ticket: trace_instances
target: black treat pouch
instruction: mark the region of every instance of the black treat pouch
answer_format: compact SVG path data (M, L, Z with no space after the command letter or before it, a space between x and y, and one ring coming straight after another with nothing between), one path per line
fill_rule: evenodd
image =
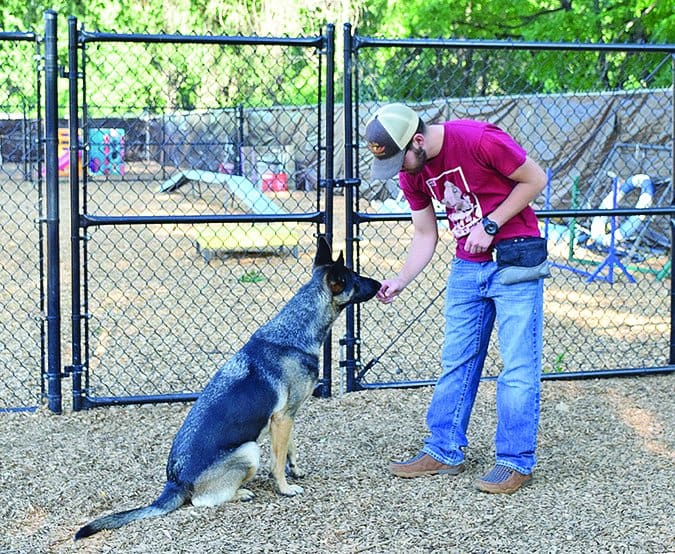
M496 257L496 261L499 266L516 266L533 267L539 265L547 259L547 240L541 237L516 237L518 238L506 239L501 241L495 245Z
M547 242L545 238L539 237L518 237L501 241L495 245L496 261L499 267L498 277L502 284L510 284L538 279L550 276L549 265L547 259Z

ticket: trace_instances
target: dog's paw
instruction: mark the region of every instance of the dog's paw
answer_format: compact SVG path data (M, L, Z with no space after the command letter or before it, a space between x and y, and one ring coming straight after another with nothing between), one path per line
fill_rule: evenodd
M305 477L305 472L302 471L297 465L293 464L287 464L286 469L286 474L291 477L297 479L299 479Z
M297 485L286 485L288 486L282 489L279 489L279 494L290 497L298 495L303 494L304 490L301 486Z
M240 488L235 494L233 500L245 502L250 501L255 498L255 494L248 489Z

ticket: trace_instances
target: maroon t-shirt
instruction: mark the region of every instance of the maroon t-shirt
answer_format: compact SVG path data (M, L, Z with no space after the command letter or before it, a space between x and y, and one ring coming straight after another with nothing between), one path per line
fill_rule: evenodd
M512 137L496 126L488 123L470 120L453 120L444 123L444 138L442 148L438 155L428 161L420 174L412 175L405 172L399 172L399 184L412 210L421 210L430 205L433 197L443 204L444 197L450 228L457 241L456 257L472 261L486 261L491 259L491 251L473 255L463 248L471 228L497 208L511 192L517 182L507 178L526 161L526 152ZM502 225L492 245L504 239L523 236L540 236L536 215L531 207L527 207Z

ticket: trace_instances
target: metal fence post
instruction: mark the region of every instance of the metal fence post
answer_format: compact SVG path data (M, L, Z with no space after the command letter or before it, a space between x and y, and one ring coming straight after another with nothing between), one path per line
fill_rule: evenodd
M46 183L47 192L46 197L47 214L46 218L47 234L47 342L48 348L47 381L47 397L49 410L60 415L62 409L61 381L60 312L60 263L59 240L59 186L58 163L58 105L57 82L58 74L57 51L57 36L56 11L49 10L44 13L45 27L45 137Z
M354 137L352 103L352 83L351 79L352 65L351 61L352 51L352 44L351 25L347 22L343 28L344 60L344 79L343 83L345 142L345 183L353 182L353 159ZM345 358L342 363L345 368L346 392L358 390L358 384L355 379L356 371L355 346L357 339L355 335L355 309L352 305L346 308L346 331L342 344L345 348ZM355 244L354 227L354 187L349 185L344 187L345 209L345 228L346 262L349 267L354 267L355 258L354 253Z
M82 387L82 375L83 371L81 349L82 339L81 272L79 211L79 161L80 149L78 133L79 129L78 80L79 76L77 38L77 19L71 16L68 20L68 70L67 74L69 86L69 124L71 141L70 150L70 173L69 177L70 191L71 253L71 311L72 333L71 337L72 357L72 365L68 368L72 374L72 393L73 411L79 411L84 409L84 391Z
M326 28L325 50L326 56L326 108L325 112L326 130L326 162L325 179L326 187L325 232L328 242L332 247L333 227L334 174L334 127L335 107L334 80L335 65L334 61L335 47L335 33L333 24L328 24ZM323 361L323 374L314 394L319 397L330 397L332 380L332 333L330 331L324 344ZM319 106L322 99L319 97Z
M672 262L675 257L675 221L671 215L670 222L671 239L670 258L670 277L671 281L670 290L671 301L670 312L670 337L669 364L675 364L675 269ZM671 180L675 180L675 93L672 98L671 125ZM675 54L671 54L671 79L673 86L675 92ZM671 200L671 206L675 206L675 185Z

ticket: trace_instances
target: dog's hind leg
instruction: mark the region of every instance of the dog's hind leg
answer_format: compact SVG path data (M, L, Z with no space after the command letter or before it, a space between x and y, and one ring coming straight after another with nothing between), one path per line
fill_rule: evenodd
M216 462L201 474L194 484L194 492L191 500L194 506L215 506L225 502L239 500L244 501L251 500L255 495L250 490L240 487L255 475L260 461L260 448L256 442L247 442L223 459Z
M271 474L275 481L278 492L283 495L288 496L294 496L303 493L303 488L298 485L291 485L287 483L285 471L287 458L292 450L292 455L295 459L295 450L291 443L291 436L293 421L292 417L287 414L276 413L272 415L270 422L271 456Z
M304 477L304 473L298 465L297 460L297 452L294 440L292 434L289 438L288 447L287 463L286 468L286 473L290 476L294 478L300 478Z

